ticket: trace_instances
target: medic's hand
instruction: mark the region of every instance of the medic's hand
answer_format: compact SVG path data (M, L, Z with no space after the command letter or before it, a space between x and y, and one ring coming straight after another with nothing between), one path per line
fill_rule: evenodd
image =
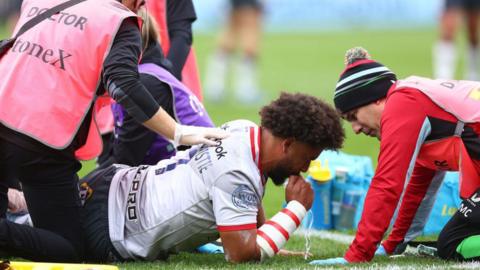
M215 139L222 139L228 137L229 133L221 129L217 128L211 128L191 126L176 124L175 130L174 141L174 146L183 145L187 145L206 144L210 146L216 145Z
M384 247L382 246L384 245L379 245L379 246L376 251L375 254L375 256L386 256L388 255Z
M320 260L315 260L310 262L309 264L312 265L316 265L325 266L342 264L343 265L348 264L348 262L342 257L338 257L336 258L332 258Z
M295 200L302 204L306 208L307 212L311 207L313 202L314 194L310 184L304 180L303 176L293 175L289 177L289 178L285 193L286 201L288 204L291 200Z

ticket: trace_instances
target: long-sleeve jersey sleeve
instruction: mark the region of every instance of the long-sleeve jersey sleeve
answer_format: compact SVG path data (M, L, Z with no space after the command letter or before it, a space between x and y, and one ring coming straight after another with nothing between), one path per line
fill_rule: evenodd
M425 112L408 91L392 93L387 100L381 121L381 143L377 169L367 194L361 219L356 236L344 258L350 262L359 262L371 260L378 245L388 227L404 189L405 182L410 176L419 150L429 131L428 120Z
M426 221L433 205L431 198L435 199L437 190L438 192L438 186L431 184L436 171L417 165L414 169L412 176L409 181L401 200L401 204L392 231L387 240L382 243L386 251L390 254L394 252L396 247L403 242L410 229L416 229L415 233L421 232L426 222L421 222L421 225L412 227L412 222L417 219L421 219L421 221ZM427 197L427 194L431 187L434 188L434 192ZM427 204L431 207L424 207L424 209L419 209L423 204ZM440 184L443 177L444 173L441 173Z
M139 57L141 53L141 39L140 32L136 24L133 20L129 19L123 22L114 40L110 51L104 62L103 69L103 83L109 94L113 99L124 107L130 115L140 122L144 122L152 117L158 111L159 107L152 96L141 83L138 70Z

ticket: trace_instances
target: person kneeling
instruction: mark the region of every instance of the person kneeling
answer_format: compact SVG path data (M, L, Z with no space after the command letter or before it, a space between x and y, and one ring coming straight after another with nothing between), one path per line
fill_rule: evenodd
M283 93L279 98L261 109L261 127L247 120L237 120L226 123L221 127L231 134L228 138L217 140L215 146L200 145L178 153L170 159L162 160L155 165L132 167L114 164L104 169L97 169L81 181L82 194L85 201L83 213L87 246L87 260L96 262L165 259L171 254L191 251L202 244L208 243L220 237L224 247L226 261L233 262L260 261L273 256L279 251L300 223L313 202L313 190L300 174L308 169L310 161L315 159L324 149L339 149L343 143L344 133L339 117L333 108L316 98L308 95ZM285 193L287 206L266 222L261 202L268 176L277 185L281 185L289 178Z

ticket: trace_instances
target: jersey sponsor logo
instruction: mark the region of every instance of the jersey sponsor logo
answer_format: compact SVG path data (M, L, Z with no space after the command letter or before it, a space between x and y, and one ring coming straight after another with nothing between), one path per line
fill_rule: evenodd
M216 143L217 143L215 147L215 151L217 158L217 160L219 160L224 157L226 156L227 152L228 151L224 151L224 149L222 145L222 140L217 140Z
M65 70L65 60L73 55L67 52L62 49L55 50L48 48L44 48L42 45L28 41L17 39L12 48L10 52L25 54L29 56L33 56L37 58L46 64L50 64L63 70Z
M207 170L207 169L213 165L211 156L209 151L209 147L205 145L206 146L202 146L198 152L197 154L196 152L194 159L198 165L197 168L198 169L200 173L202 173Z
M466 206L465 206L462 202L458 211L463 214L465 218L468 218L470 213L472 212L472 210Z
M479 198L476 192L471 198L472 201L476 203L479 202L480 202L480 196Z
M472 204L475 208L476 206L476 204L480 202L480 198L479 193L474 193L469 200L468 200L470 204Z
M127 216L128 220L137 220L138 218L137 212L138 192L140 189L140 183L142 175L142 171L149 167L147 166L141 166L137 171L132 182L129 193L127 199Z
M241 185L235 189L232 194L232 201L234 205L238 208L240 208L247 209L251 207L255 207L258 205L257 198L256 194L247 186L245 185Z

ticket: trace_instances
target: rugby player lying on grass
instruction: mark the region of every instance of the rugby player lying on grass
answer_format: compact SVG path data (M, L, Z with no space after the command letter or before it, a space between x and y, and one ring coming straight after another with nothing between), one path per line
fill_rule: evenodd
M192 251L201 244L208 243L220 237L224 247L226 260L232 262L260 261L273 256L279 251L302 220L307 210L311 207L313 196L312 188L298 173L306 171L311 160L315 159L323 149L339 149L344 139L344 132L336 112L327 104L309 95L283 93L279 98L261 109L261 127L247 120L238 120L226 123L221 127L231 133L227 139L218 140L216 146L195 146L153 166L130 167L123 165L113 165L105 169L92 172L81 183L85 196L83 214L87 247L87 260L93 262L164 259L173 254L184 251ZM261 202L268 176L277 185L283 184L288 177L289 181L285 191L286 207L266 222Z

